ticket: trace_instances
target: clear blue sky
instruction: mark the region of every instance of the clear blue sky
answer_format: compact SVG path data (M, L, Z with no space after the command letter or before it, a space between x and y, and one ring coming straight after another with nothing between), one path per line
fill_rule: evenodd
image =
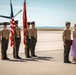
M27 15L28 21L36 21L36 25L39 26L51 26L58 27L62 27L64 26L66 21L70 21L72 23L72 27L76 22L76 0L26 0L27 10ZM0 0L0 14L5 15L10 15L10 0ZM25 0L12 0L13 7L14 13L15 14L20 10L22 9L23 10L23 1ZM22 19L23 11L19 14L19 15L15 17L15 20L19 20L19 24L21 27L22 23ZM10 21L9 20L2 18L0 18L0 22L6 21Z

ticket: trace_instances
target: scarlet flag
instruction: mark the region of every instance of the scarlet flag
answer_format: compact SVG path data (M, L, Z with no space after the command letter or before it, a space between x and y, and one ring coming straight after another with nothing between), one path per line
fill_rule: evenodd
M23 26L24 34L23 32L24 37L23 39L25 46L26 44L26 36L27 24L27 20L26 7L26 0L24 0L24 4L23 11Z
M15 22L13 16L14 18L13 13L12 3L11 0L10 1L11 13L10 17L11 15L10 25L10 46L14 46L14 36L13 38L15 31L14 33L15 27Z

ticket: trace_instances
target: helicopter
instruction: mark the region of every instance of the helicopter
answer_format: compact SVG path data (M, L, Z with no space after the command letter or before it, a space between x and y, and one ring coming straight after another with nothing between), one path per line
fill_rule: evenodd
M8 19L11 19L11 17L9 16L0 15L0 17ZM0 25L4 25L2 24L7 23L7 25L10 25L10 22L1 22ZM13 17L15 18L22 10L21 10Z

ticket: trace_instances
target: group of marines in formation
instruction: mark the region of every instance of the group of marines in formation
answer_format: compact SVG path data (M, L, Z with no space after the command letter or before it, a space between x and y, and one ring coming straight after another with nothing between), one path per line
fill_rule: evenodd
M37 40L37 29L35 27L35 22L34 21L32 22L27 22L27 26L26 35L25 41L26 39L25 53L26 58L37 57L35 54L35 48ZM7 28L7 23L3 23L3 27L4 28L0 29L0 37L1 41L0 39L1 47L1 59L4 60L9 60L8 56L7 58L7 53L9 41L10 30L8 29ZM21 57L19 55L19 49L21 41L21 30L18 26L18 21L15 21L15 27L16 25L15 32L15 33L13 37L14 37L15 46L14 44L13 49L13 58L17 59L21 59ZM30 53L31 53L31 54L30 55Z
M32 22L27 22L26 36L25 41L26 39L25 53L26 58L37 57L35 54L35 48L37 41L37 29L35 27L35 22L34 21ZM1 49L1 59L4 60L9 60L9 58L7 56L7 52L9 41L9 37L10 31L11 30L7 29L7 23L3 23L3 27L4 28L0 29L0 35L1 41L0 39ZM69 60L69 54L72 42L71 37L71 30L69 29L70 27L70 22L66 22L66 27L63 32L63 37L62 35L64 46L64 63L71 63ZM15 21L15 25L16 27L14 31L15 31L15 33L13 37L14 37L15 46L14 44L13 49L13 58L17 59L21 59L21 57L19 55L19 49L21 41L21 31L19 27L18 26L18 21Z

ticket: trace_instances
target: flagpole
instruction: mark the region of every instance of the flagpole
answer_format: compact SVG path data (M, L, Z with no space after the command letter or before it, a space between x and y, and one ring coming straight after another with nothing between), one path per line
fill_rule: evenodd
M10 3L12 3L12 0L10 0Z
M16 51L16 30L14 30L15 34L14 35L14 46L15 54L15 58L17 58Z
M14 54L16 59L16 48L15 36L16 36L15 33L16 35L15 29L14 25L15 27L15 20L13 25L14 29L13 28L14 35L12 35L13 37L12 36L13 42L13 50L15 53L14 52L13 56ZM12 0L10 0L11 12L11 19L14 20L13 10L12 5ZM14 51L14 50L15 50L15 51Z
M23 33L24 37L23 39L24 43L24 45L25 49L24 47L25 51L25 56L27 52L26 53L27 46L26 42L27 44L26 39L26 35L27 25L27 21L26 8L26 0L24 0L23 13L23 29L24 33L23 31L24 35Z
M26 1L27 0L24 0L24 4ZM27 48L26 44L25 47L26 48ZM26 37L25 35L24 39Z
M17 58L16 53L16 40L15 42L16 38L15 39L16 36L16 32L14 28L14 46L15 54L15 58ZM10 3L12 3L12 0L10 0ZM14 14L13 17L14 19Z

